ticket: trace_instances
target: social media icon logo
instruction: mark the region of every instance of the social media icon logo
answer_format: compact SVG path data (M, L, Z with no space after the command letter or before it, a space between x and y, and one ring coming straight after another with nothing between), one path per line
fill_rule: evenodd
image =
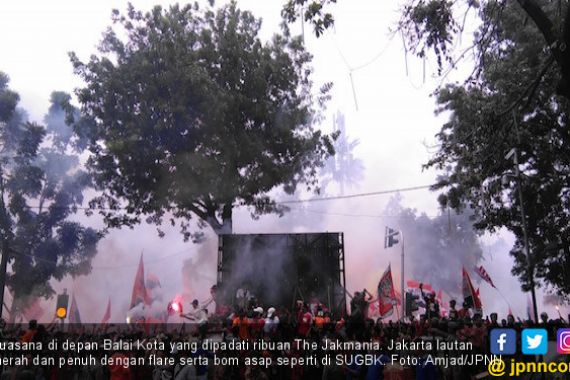
M522 332L521 341L521 345L523 354L532 355L543 355L547 353L548 349L548 332L544 329L524 329Z
M511 355L516 353L516 331L513 329L492 329L490 337L490 350L493 355Z
M570 354L570 329L566 328L564 329L558 329L557 334L557 352L560 354Z

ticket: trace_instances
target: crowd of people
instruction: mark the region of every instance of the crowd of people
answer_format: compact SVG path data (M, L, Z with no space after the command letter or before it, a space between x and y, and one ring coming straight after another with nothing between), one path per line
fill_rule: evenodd
M26 329L19 325L2 325L2 342L43 342L45 356L66 356L95 357L96 363L55 365L35 365L30 361L25 365L12 365L3 363L0 379L31 380L73 379L112 380L145 379L153 380L222 379L256 380L267 379L377 380L382 379L440 379L463 380L484 372L486 364L447 367L434 365L426 358L439 355L437 345L429 350L410 350L393 348L395 341L417 342L421 341L470 342L473 353L487 354L489 331L497 327L520 329L537 325L532 321L523 321L510 315L501 320L495 312L486 317L467 307L455 311L455 302L450 302L448 316L439 316L439 305L431 305L427 301L423 314L411 315L402 320L371 319L368 315L368 306L372 300L370 294L366 291L355 293L351 300L349 313L345 315L333 315L322 303L298 301L294 310L262 304L258 301L238 304L231 310L209 315L204 306L194 301L184 316L196 323L166 327L138 324L117 326L107 325L89 327L54 324L46 326L31 320ZM80 352L50 352L47 348L50 340L79 342L130 341L140 340L164 344L133 350L119 347L109 351L100 349ZM208 340L223 342L289 342L291 345L249 345L239 350L212 350L201 344ZM322 362L323 356L332 354L325 349L325 341L344 342L377 342L373 349L360 349L356 346L347 350L333 352L332 361ZM551 319L543 312L539 325L550 330L550 337L555 337L556 329L567 323L563 318ZM288 363L302 363L302 358L315 358L311 365L279 365L277 358L286 358ZM409 364L392 360L409 355L418 358L420 362ZM141 365L122 365L121 359L141 359ZM377 359L366 363L354 359L364 354ZM102 364L101 360L105 355L114 359L111 364ZM446 351L446 355L460 355L466 352ZM4 352L3 356L20 355L20 352ZM214 365L214 358L222 362L228 365ZM307 346L298 344L298 339L308 342ZM257 358L257 361L246 362L245 358ZM194 342L192 350L184 342ZM341 361L335 359L335 354L341 354ZM519 360L530 360L521 356Z

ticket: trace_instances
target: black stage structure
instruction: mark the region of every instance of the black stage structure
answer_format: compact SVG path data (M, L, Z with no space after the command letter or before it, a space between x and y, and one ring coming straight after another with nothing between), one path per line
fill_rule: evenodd
M245 289L266 307L284 307L290 310L294 309L297 299L310 303L317 300L327 306L335 316L346 315L344 233L322 233L270 234L228 234L219 236L218 259L218 296L223 304L236 305L238 290Z

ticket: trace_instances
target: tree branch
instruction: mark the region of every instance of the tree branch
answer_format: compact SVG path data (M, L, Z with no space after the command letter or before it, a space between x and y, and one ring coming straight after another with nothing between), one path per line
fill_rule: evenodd
M535 23L538 28L543 35L547 42L550 47L555 43L557 39L554 33L553 28L553 24L544 11L540 7L539 5L532 0L517 0L519 4L528 15Z
M536 79L531 83L526 88L523 92L507 109L497 115L499 116L503 116L508 113L512 111L526 96L527 100L525 104L522 109L526 108L530 103L531 100L543 77L551 66L555 60L554 56L550 56L545 65L540 72Z

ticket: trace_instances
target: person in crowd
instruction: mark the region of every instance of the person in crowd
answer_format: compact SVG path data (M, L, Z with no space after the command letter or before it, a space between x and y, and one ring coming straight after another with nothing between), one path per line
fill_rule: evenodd
M419 288L423 299L425 304L426 316L427 319L430 320L433 318L439 318L439 305L436 300L436 295L434 291L428 292L424 292L422 283L420 283Z
M458 318L460 319L464 319L467 317L471 317L471 312L470 314L469 306L468 302L464 301L462 305L462 307L458 312Z
M456 309L456 301L455 299L451 299L449 302L449 309L448 316L449 314L449 319L453 321L457 320L459 317L458 312Z
M253 295L249 289L249 287L247 284L243 284L243 286L238 289L236 293L236 304L241 308L244 310L247 310L250 300L253 296Z
M28 343L32 341L37 331L37 329L38 325L37 320L34 319L29 321L27 330L21 338L21 342Z
M258 306L259 307L254 308L253 311L253 317L251 321L251 330L252 336L256 339L257 339L261 338L264 330L265 320L263 316L263 308Z
M110 375L109 380L131 380L132 378L131 368L122 364L120 364L122 360L128 359L129 357L125 351L116 351L111 355L112 363L108 366Z
M311 329L313 321L313 317L309 310L308 304L303 303L298 314L298 335L301 337L307 337Z
M264 332L266 336L274 336L276 333L279 326L279 318L276 314L276 309L272 307L271 307L267 310L267 314L265 320L264 328Z
M499 328L498 315L498 314L494 312L489 315L490 319L487 324L488 326L488 331L491 329L495 328Z

